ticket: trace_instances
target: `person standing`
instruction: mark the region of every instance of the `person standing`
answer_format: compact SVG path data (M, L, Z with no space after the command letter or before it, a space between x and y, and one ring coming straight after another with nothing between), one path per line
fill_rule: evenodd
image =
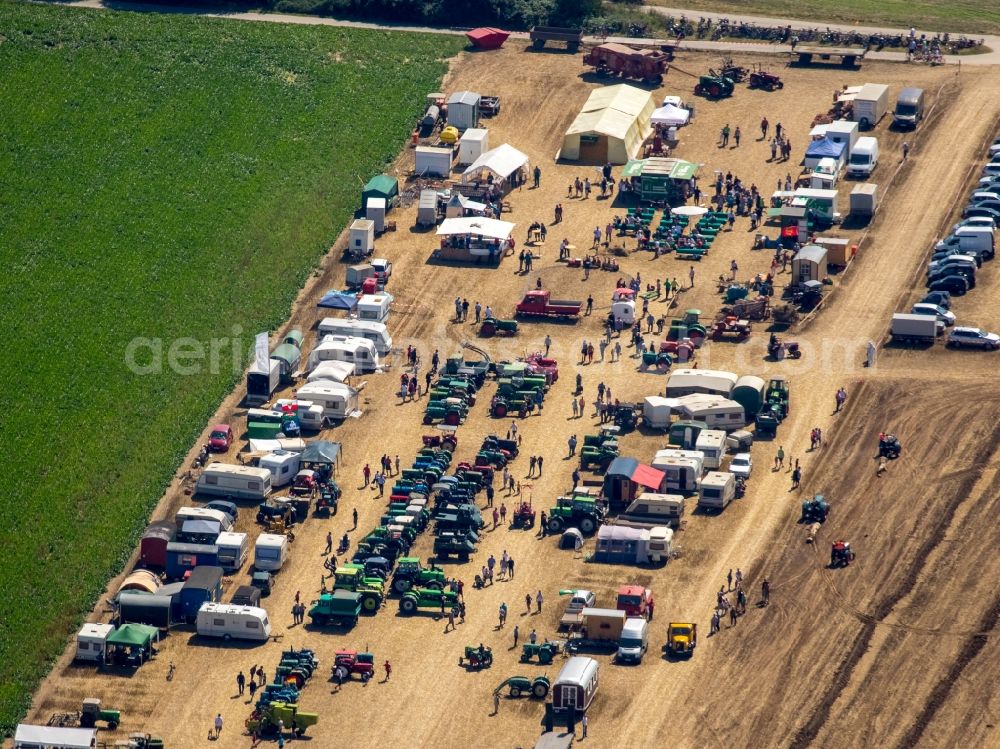
M908 142L904 142L902 145L903 161L906 161L909 153L910 149Z
M793 490L799 488L801 476L801 471L797 466L792 472L792 484L791 489Z
M762 582L761 588L762 594L762 601L765 606L769 604L770 588L770 582L766 577Z
M775 457L775 470L779 470L783 466L785 455L785 453L782 446L779 445L779 447Z
M571 396L573 418L579 418L579 413L577 401L575 396Z
M729 569L727 576L727 590L732 590L733 570Z
M535 599L537 605L537 609L536 613L540 613L542 609L543 599L543 595L541 591L542 590L538 590L536 594Z
M217 740L221 733L223 726L223 720L220 712L216 717L214 721L215 736Z
M588 733L588 718L586 712L582 718L581 722L582 728L582 738L586 740Z
M577 438L575 434L570 437L568 441L569 453L569 457L573 457L576 452L577 442Z
M536 456L530 456L529 463L529 469L528 478L533 477L536 465Z
M388 681L391 676L392 668L390 662L386 660L383 667L384 668L385 676L384 681Z
M738 616L737 613L736 608L737 607L733 606L729 608L730 614L730 626L733 627L736 625Z
M246 678L242 671L240 671L237 676L236 679L238 689L238 693L241 697L244 694L246 682Z
M530 613L531 609L532 599L530 593L526 593L525 597L526 607L526 613Z
M733 135L736 147L739 147L740 143L741 135L741 131L739 126L736 126L735 131L734 129Z
M333 540L332 532L328 532L326 538L326 546L323 555L328 556L332 552ZM253 677L253 671L251 671L251 680Z
M845 388L841 387L837 392L835 398L836 404L835 413L840 412L847 398L847 392Z
M257 689L257 685L255 680L251 676L248 686L249 696L249 700L252 705L254 700L254 696Z
M536 165L533 170L533 183L535 189L539 188L540 184L541 175L541 171L540 166Z
M476 301L474 308L475 314L475 321L478 325L481 319L482 306L480 302Z
M551 337L547 334L544 340L545 350L545 355L548 356L552 341Z
M508 569L509 579L513 581L514 575L514 560L511 556L508 560Z
M689 268L689 272L690 288L694 288L695 284L695 277L696 273L693 264Z
M515 625L513 632L513 646L515 650L518 646L519 636L519 626Z
M766 140L769 126L769 122L765 116L760 123L761 134L762 134L761 140Z
M537 458L537 476L541 478L543 467L543 456L539 455Z

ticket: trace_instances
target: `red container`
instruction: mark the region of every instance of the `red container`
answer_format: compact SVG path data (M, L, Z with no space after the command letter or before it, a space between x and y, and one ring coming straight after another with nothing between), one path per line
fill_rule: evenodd
M467 32L466 35L470 42L475 48L483 50L489 50L500 49L509 36L509 33L500 29L489 27L480 27Z

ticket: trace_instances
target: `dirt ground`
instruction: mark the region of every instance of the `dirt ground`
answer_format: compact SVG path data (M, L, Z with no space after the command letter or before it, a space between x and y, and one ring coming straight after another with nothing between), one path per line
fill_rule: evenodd
M701 163L704 184L718 169L759 185L766 197L796 163L768 164L769 149L756 139L761 116L788 128L795 155L802 154L813 115L828 108L834 88L868 82L925 87L931 114L916 133L904 136L878 125L882 161L873 176L885 195L877 217L867 229L831 232L863 242L856 262L839 275L824 307L792 333L807 353L801 361L776 364L763 360L767 333L760 327L746 344L710 343L699 354L699 366L790 377L793 410L774 441L754 445L755 470L746 497L718 516L692 515L676 538L681 555L660 569L591 564L532 533L501 528L487 532L473 561L447 569L466 582L467 621L449 634L435 615L399 618L394 600L346 635L290 626L295 591L308 600L318 591L325 534L350 531L350 508L358 508L362 532L375 525L384 505L373 490L361 488L361 466L387 452L407 465L420 446L422 402L401 404L395 395L400 357L391 357L389 373L365 377L365 413L325 435L344 444L342 513L330 521L311 520L299 530L290 559L266 605L281 641L256 647L207 643L183 630L170 633L155 660L130 677L99 675L64 658L36 696L32 718L39 722L93 694L125 712L119 735L136 729L164 735L168 747L202 746L216 712L225 720L219 747L247 746L241 727L251 707L235 695L235 673L261 663L271 674L282 647L316 648L323 665L299 705L322 716L306 740L364 747L405 736L410 746L530 746L541 729L542 705L505 699L493 717L491 690L509 675L542 673L543 667L519 664L511 630L554 637L564 587L588 587L608 606L619 583L636 582L653 588L657 602L649 653L640 667L620 667L601 655L601 688L590 712L590 739L597 745L870 746L983 746L996 742L998 657L991 634L997 619L996 428L990 414L997 398L988 354L885 349L873 370L860 366L866 341L883 342L891 313L914 299L930 244L952 217L1000 111L992 71L866 63L863 70L781 69L786 88L772 94L739 87L730 100L696 103L696 120L682 131L677 156ZM492 147L508 141L542 168L542 188L515 190L509 197L519 247L532 220L551 221L555 202L565 205L564 224L551 229L531 275L519 275L512 257L493 269L431 264L435 235L412 229L416 208L394 212L398 230L378 239L376 254L394 260L392 334L399 349L416 344L425 363L435 348L445 357L464 340L476 340L500 360L536 350L550 333L562 376L545 401L544 413L518 424L523 443L513 471L540 510L571 485L565 440L596 430L594 418L572 418L570 401L575 373L581 372L588 401L602 380L624 401L662 392L664 376L638 371L635 360L577 366L582 339L597 342L617 276L641 274L645 283L675 277L686 286L689 263L645 253L623 257L621 272L584 274L556 262L558 242L565 236L584 253L593 231L626 209L609 201L566 199L566 184L597 170L553 162L564 131L596 82L581 77L580 57L508 47L500 52L461 56L443 90L469 89L502 96L502 114L487 122ZM502 316L539 277L555 297L596 299L594 315L573 326L525 323L516 339L480 341L471 325L452 322L454 296L489 304ZM682 293L676 309L698 308L710 319L721 305L714 280L737 259L740 278L769 270L770 253L751 250L753 234L742 217L697 266L695 287ZM772 604L707 638L715 593L730 567L744 570L753 603L764 575L772 580ZM327 676L335 649L370 649L393 666L391 682L351 683L335 694ZM343 284L339 247L299 299L290 324L311 328L320 317L313 304L323 291ZM993 267L983 269L976 292L954 305L961 321L1000 324ZM702 638L696 655L687 662L669 662L659 654L668 620L698 621ZM460 430L458 458L471 458L483 436L509 427L486 416L490 384ZM813 547L797 522L801 499L825 492L834 510ZM506 550L516 559L516 578L476 592L470 582L488 555ZM872 457L876 434L885 427L901 435L904 455L877 481ZM490 644L498 658L486 672L467 673L456 665L464 644ZM847 570L825 570L829 542L840 535L853 541L859 560ZM637 431L623 439L622 452L647 461L666 440ZM803 488L791 492L788 471L769 471L778 444L804 468ZM657 95L690 95L694 79L672 70ZM187 501L180 476L157 512L165 517ZM719 149L718 132L726 122L745 131L739 148ZM719 64L713 56L685 54L676 63L691 73ZM542 590L546 601L541 614L524 613L524 596ZM528 455L545 456L544 476L526 480ZM215 418L240 425L237 393ZM833 393L844 385L850 394L846 411L833 416ZM822 426L828 445L808 453L809 429ZM500 602L512 610L506 628L496 628ZM425 533L413 553L429 558L431 537ZM413 165L410 151L398 160L401 177ZM248 507L238 525L256 533ZM656 300L653 314L675 314L665 302ZM912 144L910 159L901 165L902 141ZM852 184L841 184L842 213ZM171 661L178 668L172 682L164 680Z

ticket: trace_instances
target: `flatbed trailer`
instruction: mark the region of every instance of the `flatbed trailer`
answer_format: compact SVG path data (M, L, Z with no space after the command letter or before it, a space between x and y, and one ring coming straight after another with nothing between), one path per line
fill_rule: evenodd
M853 68L860 67L860 62L866 53L867 49L863 47L830 47L815 45L798 45L789 53L793 58L793 64L806 65L813 64L815 58L827 62L838 60L840 65L846 68Z

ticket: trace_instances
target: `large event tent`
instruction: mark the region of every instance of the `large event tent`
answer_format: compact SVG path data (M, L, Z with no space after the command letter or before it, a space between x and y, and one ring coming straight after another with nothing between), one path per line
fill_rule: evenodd
M644 141L651 131L650 117L656 108L653 96L647 91L624 83L594 90L566 132L559 156L563 160L602 163L624 164L638 153Z

